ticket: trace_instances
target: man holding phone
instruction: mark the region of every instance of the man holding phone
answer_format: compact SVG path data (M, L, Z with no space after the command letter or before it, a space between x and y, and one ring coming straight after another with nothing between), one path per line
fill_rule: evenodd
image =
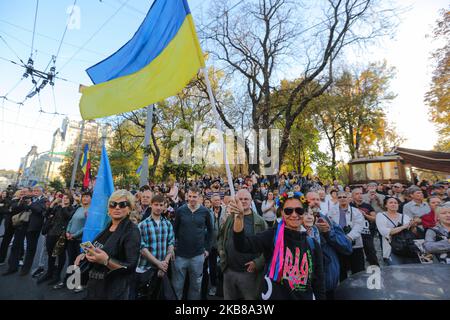
M339 283L340 271L340 256L349 256L352 252L352 243L346 236L342 228L336 223L320 212L320 197L318 193L314 192L307 192L306 197L309 206L316 216L316 221L315 225L320 233L320 243L324 258L325 289L326 291L327 300L334 300L334 292Z

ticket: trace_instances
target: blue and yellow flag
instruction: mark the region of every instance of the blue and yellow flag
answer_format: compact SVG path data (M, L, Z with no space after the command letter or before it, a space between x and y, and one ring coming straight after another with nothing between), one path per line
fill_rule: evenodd
M88 144L85 144L83 154L81 159L80 160L80 166L82 171L84 175L86 174L87 164L89 160L89 148Z
M155 0L143 22L131 40L111 56L88 69L87 73L95 85L83 88L80 103L80 111L83 119L93 119L126 112L144 107L150 104L155 103L180 92L204 65L204 60L187 0Z

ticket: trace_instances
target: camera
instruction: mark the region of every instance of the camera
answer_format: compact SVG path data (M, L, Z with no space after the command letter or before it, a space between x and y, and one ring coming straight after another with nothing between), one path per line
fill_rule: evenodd
M344 233L347 234L351 232L352 228L351 227L347 225L348 226L344 226L343 229Z
M345 226L344 225L343 230L346 235L351 232L352 229L351 226L347 226L349 225ZM354 240L352 240L352 245L353 247L356 243L356 241Z

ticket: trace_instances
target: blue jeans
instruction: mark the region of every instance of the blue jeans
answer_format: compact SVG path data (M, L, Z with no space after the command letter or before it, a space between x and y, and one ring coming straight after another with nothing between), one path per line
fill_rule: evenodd
M183 290L186 274L188 271L189 275L189 281L188 300L200 300L201 290L201 286L203 273L204 255L203 254L190 258L184 258L176 255L175 263L173 263L172 272L172 283L176 294L178 299L181 300L183 295Z

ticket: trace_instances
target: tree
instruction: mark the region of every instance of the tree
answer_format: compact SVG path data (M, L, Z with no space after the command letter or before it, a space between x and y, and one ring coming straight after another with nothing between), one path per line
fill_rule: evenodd
M425 94L425 101L429 106L431 114L431 120L435 123L439 130L439 141L435 148L439 151L450 152L450 89L450 10L441 10L441 18L437 21L436 26L433 31L433 38L437 41L442 41L443 45L434 52L431 57L435 64L430 90Z
M321 135L327 142L331 156L331 160L329 164L328 172L330 173L332 179L335 180L337 176L337 151L341 148L343 139L343 132L345 128L342 122L342 109L346 104L342 102L343 98L332 94L332 90L329 90L329 92L317 98L312 101L310 107L313 111L313 118Z
M342 75L336 82L333 89L336 95L341 98L340 114L339 119L341 125L345 130L343 131L345 144L352 159L361 157L361 145L372 145L375 137L374 133L381 120L385 117L383 106L395 98L395 95L389 91L389 83L394 74L394 69L387 67L386 61L379 63L371 63L368 67L360 73L353 76L350 72L344 71Z
M182 176L196 174L205 169L206 163L186 165L182 165L177 169L175 164L171 162L171 151L180 141L172 141L172 135L176 129L185 129L194 134L194 122L199 121L203 125L201 134L208 128L215 127L211 111L210 103L202 76L197 76L177 95L156 104L154 108L150 143L147 149L142 146L144 140L147 112L143 109L123 114L115 117L114 122L115 135L113 141L113 150L110 155L113 174L119 177L123 183L132 183L137 177L135 170L141 165L144 154L148 154L151 162L149 166L149 176L152 181L163 180L170 174ZM210 67L209 72L218 105L222 106L232 100L232 95L228 92L221 89L221 81L224 74ZM203 146L208 147L209 142L205 142Z
M91 163L91 171L93 178L97 171L99 166L101 151L101 142L102 144L101 133L98 124L90 122L88 122L85 127L82 144L81 153L82 154L84 146L87 143L89 146L89 155ZM68 156L65 157L61 166L60 169L61 176L65 182L67 187L70 185L72 174L72 172L75 160L78 143L78 139L67 149ZM81 184L83 180L84 176L80 166L78 163L75 182ZM81 155L80 158L81 161Z
M220 62L224 63L243 82L251 102L251 128L258 132L259 129L270 129L281 115L285 122L283 129L279 154L279 160L282 164L290 142L290 135L296 120L312 100L322 94L332 83L333 62L339 57L344 48L353 43L362 43L384 34L390 30L388 15L390 10L376 10L375 0L329 0L323 11L325 15L324 21L316 26L319 30L311 28L302 31L295 18L301 15L297 7L306 7L304 3L299 4L286 0L263 0L247 3L232 13L226 2L216 1L212 11L212 22L202 28L202 37L214 45L209 51ZM288 60L303 69L296 86L291 89L286 103L282 105L275 105L272 100L272 91L277 90L277 71L280 71L280 66ZM221 112L222 119L229 128L234 129ZM257 158L259 162L259 139L257 140ZM299 43L306 44L300 48L294 46ZM270 137L267 148L271 154ZM377 14L375 22L369 18ZM259 164L254 169L259 172Z
M55 179L49 183L49 187L50 187L57 191L64 191L64 186L62 181L58 178Z

